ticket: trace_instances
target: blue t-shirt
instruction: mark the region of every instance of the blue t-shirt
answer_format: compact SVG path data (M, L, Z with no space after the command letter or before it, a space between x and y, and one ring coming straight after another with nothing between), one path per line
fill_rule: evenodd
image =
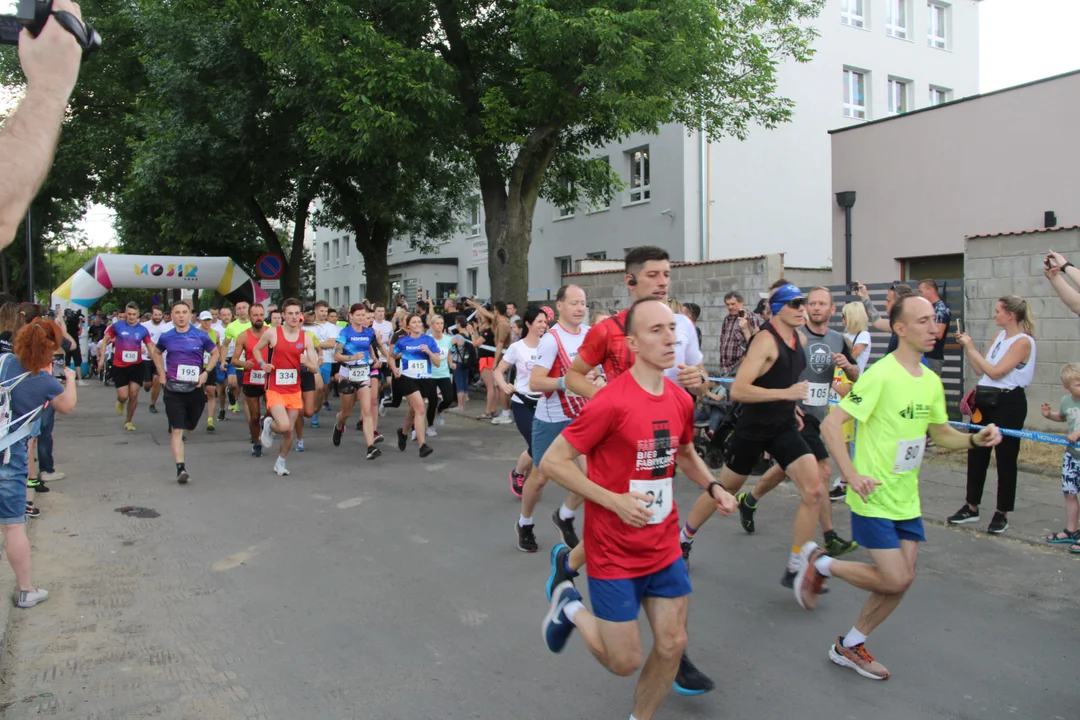
M345 363L345 365L357 366L370 364L373 360L371 348L375 341L375 334L373 329L365 327L358 331L350 325L340 330L336 342L343 345L342 355L352 356L358 353L363 353L362 357L356 361Z
M39 372L20 381L11 391L11 403L12 421L40 407L62 393L64 388L59 381L47 372ZM27 449L29 436L11 446L11 455L8 463L9 469L25 475L27 471ZM25 369L13 354L3 354L0 359L3 364L0 374L0 381L11 380L25 373ZM22 425L10 427L9 431L18 430Z
M209 353L215 349L216 345L208 334L197 328L190 326L186 332L180 332L174 328L162 334L157 343L158 350L165 353L166 375L169 380L191 383L197 383L204 366L204 352Z
M415 379L425 379L431 377L431 363L429 357L421 348L427 346L435 355L440 352L439 346L430 335L421 335L416 338L406 335L397 341L394 347L394 354L401 354L401 361L402 373L407 377Z

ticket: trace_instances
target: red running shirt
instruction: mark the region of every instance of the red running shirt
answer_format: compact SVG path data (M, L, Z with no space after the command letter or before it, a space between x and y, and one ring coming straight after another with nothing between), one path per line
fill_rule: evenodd
M636 358L626 345L625 325L628 308L590 328L584 341L578 351L578 356L587 362L590 367L602 366L606 380L609 384L631 368Z
M305 349L306 336L304 332L298 330L298 339L290 341L285 338L285 327L273 328L277 332L276 345L273 349L273 362L274 370L266 379L266 388L281 394L293 394L301 392L300 376L301 362L301 357Z
M587 456L589 479L616 494L629 493L632 483L638 492L653 493L656 500L651 508L655 521L663 514L663 520L636 529L622 522L616 514L587 500L584 527L584 541L588 550L587 572L590 578L609 580L636 578L661 570L681 557L678 513L670 491L679 446L693 443L693 400L681 387L665 378L663 395L656 396L643 390L631 373L624 373L591 399L578 417L563 431L562 436L575 448Z

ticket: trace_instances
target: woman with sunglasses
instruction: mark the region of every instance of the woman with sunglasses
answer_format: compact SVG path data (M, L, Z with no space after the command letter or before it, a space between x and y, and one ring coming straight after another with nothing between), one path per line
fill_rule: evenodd
M739 491L764 453L768 452L802 492L801 502L795 516L792 547L787 570L781 579L782 584L790 588L790 572L801 568L803 546L813 539L825 491L815 456L801 433L796 411L797 403L809 398L809 383L798 379L808 363L796 330L806 324L806 297L798 287L782 281L781 285L774 288L769 300L772 319L754 336L730 389L730 399L742 405L733 435L727 446L727 461L720 479L721 486L734 495ZM694 505L682 533L683 555L688 559L695 534L716 510L716 500L705 492Z

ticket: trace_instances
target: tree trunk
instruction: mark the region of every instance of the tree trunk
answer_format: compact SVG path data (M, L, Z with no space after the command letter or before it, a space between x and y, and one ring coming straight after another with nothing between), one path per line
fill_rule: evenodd
M297 208L293 220L294 226L289 256L283 259L284 263L282 289L284 298L300 298L301 292L301 275L304 253L304 237L310 208L311 198L306 196L298 198Z
M388 224L378 221L370 224L371 230L365 242L355 226L356 236L356 245L364 260L364 268L367 299L373 303L382 303L389 307L390 300L389 293L389 270L387 252L392 233Z
M7 261L7 256L5 252L0 251L0 290L5 295L9 295L9 279Z

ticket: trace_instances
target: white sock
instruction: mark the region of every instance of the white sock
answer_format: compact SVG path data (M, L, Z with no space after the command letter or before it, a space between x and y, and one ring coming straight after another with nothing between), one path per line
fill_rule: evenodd
M580 600L575 600L565 604L563 611L569 621L574 625L574 619L578 611L586 609Z
M685 529L681 529L680 532L680 543L693 543L693 539L686 534Z
M632 715L632 713L629 719L630 720L636 720L635 716Z
M522 515L519 518L519 526L523 527L530 526L534 524L533 520L531 518L527 518Z
M575 513L571 508L570 510L564 502L559 509L559 519L564 520L571 519L575 517Z
M789 556L788 569L793 572L797 572L800 567L800 553L791 552Z
M815 560L814 565L817 571L824 577L831 577L831 565L834 559L834 558L824 555Z
M847 635L843 638L843 646L849 648L865 643L868 637L860 632L853 626Z

